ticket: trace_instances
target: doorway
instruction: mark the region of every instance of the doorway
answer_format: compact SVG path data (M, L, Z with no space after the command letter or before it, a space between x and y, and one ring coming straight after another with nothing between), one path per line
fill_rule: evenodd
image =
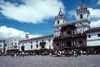
M71 41L67 42L67 47L71 47L71 42L69 42Z

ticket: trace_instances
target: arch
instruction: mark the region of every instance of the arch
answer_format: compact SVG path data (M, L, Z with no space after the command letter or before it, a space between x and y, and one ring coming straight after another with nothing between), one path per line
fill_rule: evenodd
M59 46L59 43L57 43L56 46Z
M57 24L59 24L59 20L58 19Z
M80 16L80 19L84 18L83 17L82 13Z
M25 46L21 46L21 50L24 51Z
M67 47L71 47L71 41L68 41L67 43Z

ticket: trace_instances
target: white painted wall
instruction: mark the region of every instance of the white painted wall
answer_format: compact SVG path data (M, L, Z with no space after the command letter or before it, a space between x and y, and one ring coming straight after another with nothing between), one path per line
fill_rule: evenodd
M19 43L19 41L22 39L20 38L10 38L8 43L7 44L7 50L15 49L19 49L20 48ZM17 48L14 48L14 46L17 46Z
M53 37L46 37L48 38L43 38L32 40L21 42L20 41L20 51L22 51L21 49L21 45L22 47L24 44L25 49L24 47L25 52L27 50L35 50L37 49L38 50L41 48L40 43L40 41L41 43L43 39L45 43L46 41L45 48L48 49L49 49L49 45L51 45L51 49L53 49ZM36 45L38 45L38 48L36 48ZM31 48L31 44L33 47L32 49ZM49 41L50 38L50 43ZM38 40L38 44L37 42ZM31 43L32 41L32 44Z
M4 46L5 42L1 41L0 42L0 51L1 49L3 53L4 51Z
M87 36L87 46L98 46L99 45L100 47L100 37L98 37L98 34L100 34L100 32L94 32L92 33L88 33L86 34ZM88 36L91 35L90 39Z

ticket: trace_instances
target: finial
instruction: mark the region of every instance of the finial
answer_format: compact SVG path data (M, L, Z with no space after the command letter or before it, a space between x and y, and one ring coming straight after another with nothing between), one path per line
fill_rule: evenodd
M61 8L60 6L60 10L61 12Z
M84 0L82 0L82 3L84 3Z
M58 14L58 16L63 16L61 9L60 7L60 10Z

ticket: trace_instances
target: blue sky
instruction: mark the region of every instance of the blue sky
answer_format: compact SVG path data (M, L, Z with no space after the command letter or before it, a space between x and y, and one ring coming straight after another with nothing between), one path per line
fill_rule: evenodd
M53 26L55 22L54 19L55 16L57 16L60 8L60 6L64 15L65 17L66 15L66 22L76 20L75 14L78 8L79 10L80 6L81 8L82 0L0 0L0 38L7 39L13 37L19 37L24 38L26 33L29 33L30 37L30 38L35 37L41 36L52 35L53 33ZM100 0L84 0L85 5L88 9L90 12L90 14L91 28L98 27L100 27L100 14L99 16L100 10Z

